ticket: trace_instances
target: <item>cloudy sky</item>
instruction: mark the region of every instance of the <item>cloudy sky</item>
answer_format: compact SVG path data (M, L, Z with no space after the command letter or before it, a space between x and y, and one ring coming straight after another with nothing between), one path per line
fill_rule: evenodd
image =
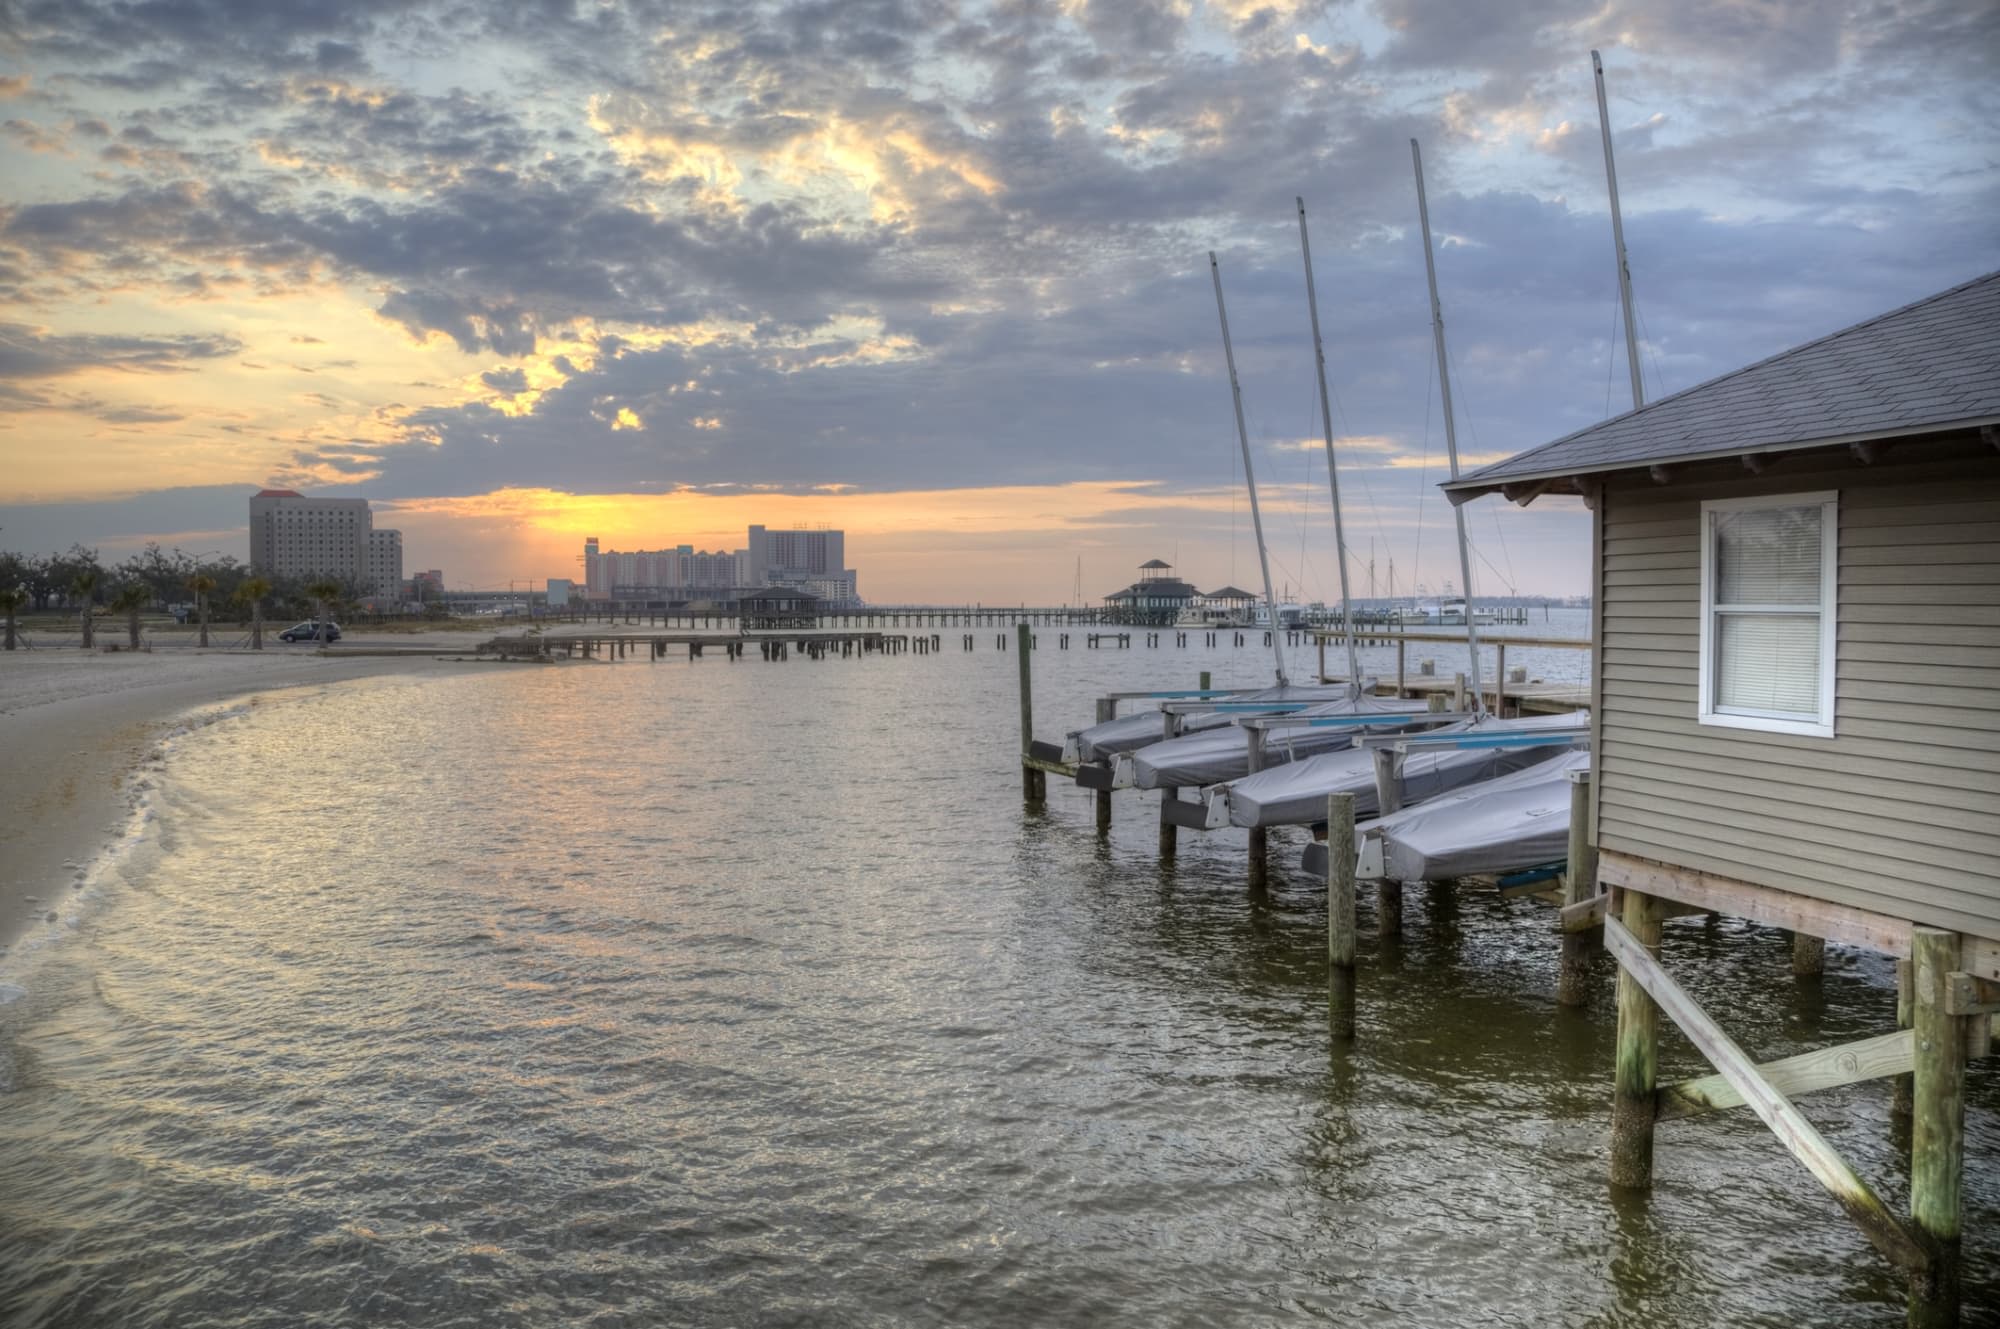
M1055 602L1114 589L1157 553L1202 585L1256 576L1205 251L1219 253L1277 575L1313 597L1332 594L1335 567L1293 196L1308 204L1356 578L1436 588L1455 575L1438 409L1408 140L1423 141L1464 460L1498 458L1629 407L1589 49L1604 50L1649 394L1667 393L2000 266L1999 10L1986 0L1522 0L1473 6L1444 0L821 0L805 4L421 0L0 0L0 549L162 542L243 555L246 494L265 483L367 498L406 536L408 567L443 566L452 585L569 574L586 533L614 547L737 546L747 522L840 524L872 600ZM1587 580L1580 508L1482 501L1470 514L1481 591L1577 592Z

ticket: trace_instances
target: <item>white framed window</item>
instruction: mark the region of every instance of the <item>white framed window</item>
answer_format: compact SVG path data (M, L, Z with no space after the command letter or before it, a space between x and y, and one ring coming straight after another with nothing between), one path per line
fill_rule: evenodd
M1834 736L1838 494L1825 492L1705 501L1701 507L1699 723L1823 737Z

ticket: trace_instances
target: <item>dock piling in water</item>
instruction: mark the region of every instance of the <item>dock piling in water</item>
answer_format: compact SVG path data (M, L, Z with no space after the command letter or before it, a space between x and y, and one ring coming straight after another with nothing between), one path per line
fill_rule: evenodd
M1589 814L1591 803L1591 771L1585 770L1570 773L1570 817L1564 879L1564 907L1580 904L1598 893L1597 859ZM1588 987L1589 959L1597 934L1587 931L1564 931L1561 940L1561 957L1557 993L1558 1005L1577 1008L1585 1003Z
M1970 1017L1952 1014L1947 989L1949 976L1960 967L1961 941L1958 933L1918 926L1911 933L1914 1049L1910 1206L1915 1234L1928 1255L1927 1267L1918 1271L1911 1281L1908 1323L1913 1326L1951 1326L1959 1322L1966 1049Z
M1329 981L1329 1021L1332 1038L1349 1041L1355 1037L1357 984L1356 859L1354 799L1351 793L1329 795L1327 841Z
M1615 1187L1647 1189L1652 1180L1659 1009L1638 978L1621 964L1617 981L1617 1025L1615 1057L1610 1179ZM1663 930L1664 910L1657 897L1626 889L1622 893L1622 923L1634 940L1657 958Z

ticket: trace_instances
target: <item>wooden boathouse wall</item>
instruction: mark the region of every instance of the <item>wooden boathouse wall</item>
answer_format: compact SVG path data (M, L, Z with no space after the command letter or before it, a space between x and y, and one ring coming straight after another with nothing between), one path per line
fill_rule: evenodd
M2000 453L1975 430L1956 434L1884 444L1875 454L1846 447L1776 458L1757 475L1733 459L1670 470L1661 482L1643 471L1606 476L1598 506L1601 632L1594 742L1597 848L1981 937L2000 938L2000 514ZM1701 501L1819 491L1838 492L1835 737L1823 738L1703 725L1697 721Z

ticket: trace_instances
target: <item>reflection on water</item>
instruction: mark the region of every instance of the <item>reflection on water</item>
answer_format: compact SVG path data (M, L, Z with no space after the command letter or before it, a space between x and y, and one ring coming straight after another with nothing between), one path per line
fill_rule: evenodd
M1015 794L1012 661L986 650L890 660L580 665L362 683L268 703L186 738L155 793L158 816L78 935L41 953L0 1020L0 1318L9 1325L1274 1323L1877 1324L1895 1316L1901 1295L1880 1259L1755 1121L1738 1114L1663 1128L1653 1197L1615 1202L1602 1182L1611 1019L1552 1008L1556 949L1545 910L1411 891L1402 944L1365 950L1359 1042L1327 1045L1322 892L1286 875L1300 841L1274 836L1274 889L1255 902L1242 889L1242 836L1186 837L1177 863L1156 863L1152 822L1123 794L1111 839L1093 834L1090 799L1054 784L1048 810L1024 813ZM1883 1030L1894 1010L1887 965L1836 951L1817 1000L1796 999L1778 934L1695 922L1671 928L1668 958L1761 1057ZM1258 680L1257 652L1038 652L1040 729L1051 738L1099 692L1213 668L1220 682ZM2000 1219L1994 1077L1975 1069L1968 1209L1970 1299L1992 1298ZM1811 1100L1825 1134L1900 1206L1907 1195L1879 1084ZM1692 1052L1668 1040L1669 1073L1698 1071Z

